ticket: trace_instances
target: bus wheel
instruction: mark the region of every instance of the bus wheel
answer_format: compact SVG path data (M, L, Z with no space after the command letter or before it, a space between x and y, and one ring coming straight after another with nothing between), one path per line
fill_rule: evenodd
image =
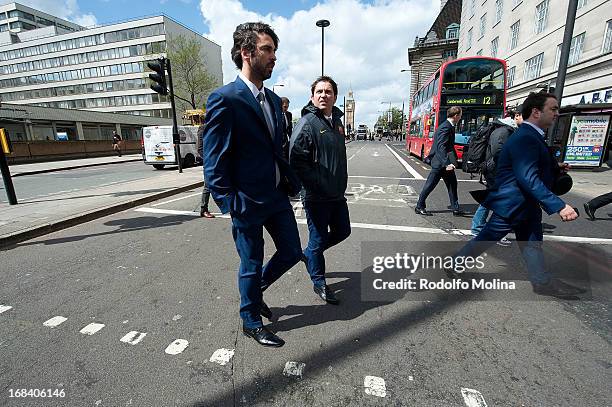
M162 170L165 166L164 164L153 164L153 167L158 170Z

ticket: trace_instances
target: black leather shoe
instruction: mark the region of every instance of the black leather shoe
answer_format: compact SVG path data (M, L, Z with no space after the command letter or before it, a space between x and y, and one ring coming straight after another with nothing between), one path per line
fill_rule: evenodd
M243 334L248 337L252 338L260 344L264 346L271 347L282 347L285 343L283 340L274 334L265 327L264 326L256 328L251 329L243 326Z
M595 212L591 207L589 203L588 202L583 205L584 207L585 212L590 220L594 221L596 219L594 214Z
M467 215L465 214L467 213L460 209L458 210L452 210L453 216L460 217Z
M261 303L260 310L260 315L270 320L272 319L272 312L265 302L262 301Z
M428 212L427 212L425 208L421 208L415 207L415 213L420 215L427 216L432 216L432 214Z
M335 305L339 304L339 300L336 298L334 293L327 285L319 286L315 285L314 287L313 285L313 291L324 301L330 304L334 304Z
M541 295L550 296L563 299L574 300L578 300L577 294L581 294L586 292L586 290L566 283L560 280L552 279L549 283L545 284L533 284L533 290L535 294Z

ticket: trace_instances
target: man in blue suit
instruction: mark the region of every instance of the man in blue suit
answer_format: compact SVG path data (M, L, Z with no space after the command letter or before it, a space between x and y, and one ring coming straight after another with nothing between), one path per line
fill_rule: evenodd
M511 231L514 231L535 293L562 298L572 298L585 291L554 278L546 268L541 245L543 240L542 223L542 209L549 215L557 212L563 221L574 221L578 216L575 210L551 192L556 177L560 170L559 165L553 158L544 140L544 132L558 116L559 105L555 96L547 93L531 93L522 105L523 123L503 147L498 162L495 184L482 204L494 213L480 233L465 246L457 255L476 257ZM453 277L457 276L453 270L447 269L447 273ZM568 167L564 165L561 170L566 171Z
M455 126L460 121L462 114L462 108L455 106L448 109L447 114L447 120L440 124L434 135L434 142L431 153L427 156L431 158L431 170L419 197L415 210L416 214L431 216L431 213L426 211L426 200L429 195L435 188L442 178L448 191L451 208L454 216L461 216L464 214L459 207L457 191L457 179L454 171L457 166L457 160L454 148L455 134Z
M243 321L243 333L265 346L279 347L285 344L283 340L263 326L261 315L269 319L273 316L263 299L263 291L299 261L302 255L298 229L288 196L296 194L300 189L300 183L283 156L282 145L284 134L284 125L280 98L271 91L263 86L263 81L270 78L276 61L275 52L278 46L278 38L270 26L261 22L240 24L233 33L234 43L231 52L233 61L240 72L236 80L212 92L207 102L206 126L203 135L205 179L215 201L223 213L230 212L232 220L232 233L240 259L238 282L241 300L240 315ZM264 248L263 230L264 226L273 239L277 251L267 263L263 266Z

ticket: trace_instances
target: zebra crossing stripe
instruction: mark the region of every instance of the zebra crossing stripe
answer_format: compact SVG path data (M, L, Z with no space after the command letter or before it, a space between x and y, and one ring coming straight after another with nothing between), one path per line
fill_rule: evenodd
M11 307L13 306L2 305L0 303L0 314L5 312L13 308Z
M58 326L67 320L68 319L62 316L56 316L44 322L43 325L47 327L54 328Z
M482 395L479 391L472 389L465 388L461 388L461 393L463 397L466 407L488 407Z
M120 339L121 342L127 343L133 345L135 345L139 343L146 335L146 333L135 331L131 331Z
M104 324L96 323L91 323L87 325L87 326L80 330L80 333L88 335L93 335L99 331L105 326Z

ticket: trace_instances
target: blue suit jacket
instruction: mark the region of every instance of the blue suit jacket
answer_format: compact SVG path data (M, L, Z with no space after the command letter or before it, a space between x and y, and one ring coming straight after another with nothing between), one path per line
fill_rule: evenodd
M534 219L541 218L541 208L545 210L549 215L560 211L566 204L550 191L555 180L558 165L552 157L542 136L531 126L527 124L522 124L507 141L503 147L499 157L495 185L490 191L483 205L502 217L508 219L515 220Z
M437 169L444 167L452 163L457 167L457 161L454 148L455 134L455 130L453 125L448 120L444 120L444 123L440 124L434 135L432 150L429 155L431 158L431 164L432 168Z
M271 107L275 135L271 137L261 108L248 87L239 77L234 82L228 84L212 92L207 101L206 123L203 133L203 156L205 181L215 201L223 213L231 212L232 216L253 217L265 216L290 207L287 193L299 192L299 181L282 155L282 142L284 135L284 123L281 111L281 99L266 87L266 98ZM278 164L281 175L281 184L277 188L275 174L275 163Z

